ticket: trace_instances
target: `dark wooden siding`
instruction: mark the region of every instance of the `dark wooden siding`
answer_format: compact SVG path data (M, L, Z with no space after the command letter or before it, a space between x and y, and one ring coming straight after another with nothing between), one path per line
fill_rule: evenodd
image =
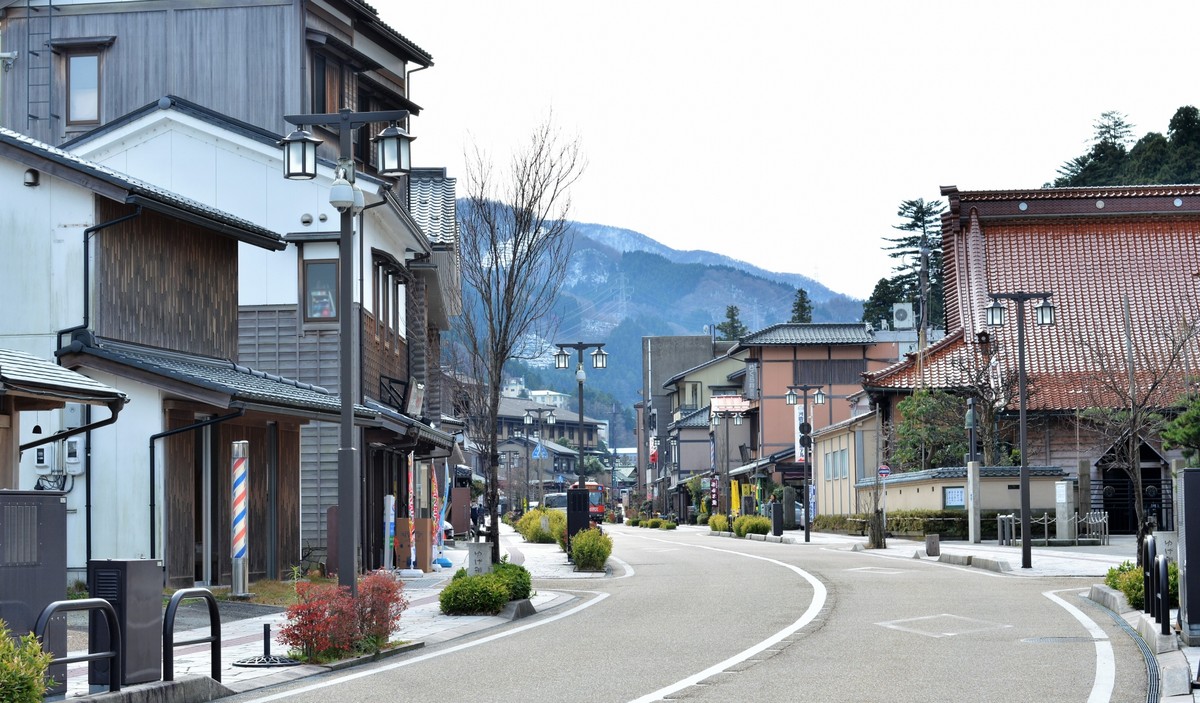
M195 549L197 534L196 525L198 502L195 490L196 474L199 469L196 459L196 440L192 433L186 432L163 439L164 463L165 500L162 508L165 512L166 538L165 554L168 585L174 588L191 587L195 585L196 556ZM171 410L167 412L167 429L177 429L196 422L192 411Z
M363 326L362 345L363 360L362 375L362 395L392 405L392 401L380 393L380 381L383 376L403 380L408 380L408 346L406 341L387 329L380 326L373 314L363 311L362 316ZM402 413L404 408L398 408Z
M164 348L230 359L236 354L237 326L237 242L190 224L173 220L146 210L141 216L99 232L93 241L96 257L94 330L100 336ZM97 197L97 221L107 221L131 212L131 208Z
M338 387L339 336L336 330L314 330L299 334L298 313L296 306L243 307L239 315L239 363L260 370L320 386L335 392ZM298 517L301 527L300 552L309 547L323 548L326 540L326 510L337 503L337 450L339 442L338 424L313 422L300 427L301 437L298 484L302 498Z
M309 111L301 103L304 92L306 46L303 37L303 3L281 0L222 7L203 0L179 0L168 3L110 3L102 5L56 5L50 29L53 39L116 36L116 40L101 53L101 122L110 121L170 93L235 118L281 133L285 128L282 115ZM5 99L0 105L0 122L55 145L80 133L66 131L58 121L27 121L27 74L21 62L5 74ZM28 30L23 2L8 8L3 28L3 47L25 51ZM55 56L54 113L63 115L65 71L62 56Z

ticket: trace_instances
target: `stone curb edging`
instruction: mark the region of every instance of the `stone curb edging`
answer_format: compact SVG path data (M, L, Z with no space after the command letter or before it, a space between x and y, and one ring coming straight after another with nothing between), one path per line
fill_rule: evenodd
M330 671L338 671L359 665L376 661L425 647L425 642L417 642L411 642L389 649L383 650L379 653L344 659L321 666Z

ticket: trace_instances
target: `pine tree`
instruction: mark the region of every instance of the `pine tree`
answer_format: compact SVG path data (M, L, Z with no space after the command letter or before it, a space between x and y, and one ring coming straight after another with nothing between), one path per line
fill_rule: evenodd
M728 305L726 311L726 320L715 327L720 339L727 340L738 340L747 335L748 331L741 321L739 316L740 312L738 307L734 305Z
M805 289L797 288L792 308L791 323L812 323L813 306Z
M891 279L891 285L900 298L892 302L914 302L920 308L922 289L921 270L924 265L928 284L927 301L928 311L922 311L921 319L927 328L942 326L944 317L943 306L943 281L941 239L941 216L946 206L938 200L929 202L919 199L902 201L896 214L905 220L893 228L910 234L901 237L884 238L893 245L887 248L892 258L899 259L900 263L894 269L898 274ZM890 317L890 307L885 318Z

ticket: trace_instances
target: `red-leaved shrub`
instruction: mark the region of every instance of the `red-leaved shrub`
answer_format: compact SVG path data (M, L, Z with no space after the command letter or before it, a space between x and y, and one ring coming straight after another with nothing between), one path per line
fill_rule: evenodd
M307 661L337 660L352 652L378 652L388 639L408 603L402 592L403 583L385 571L376 571L360 579L357 597L351 597L348 588L331 584L295 583L297 602L286 610L287 623L280 629L280 639Z

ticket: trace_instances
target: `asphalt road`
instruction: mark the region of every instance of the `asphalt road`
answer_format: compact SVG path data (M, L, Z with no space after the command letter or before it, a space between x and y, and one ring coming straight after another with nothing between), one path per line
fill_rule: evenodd
M613 527L615 578L534 583L536 588L573 593L578 597L567 604L496 629L372 665L226 699L230 701L379 701L390 691L406 700L599 702L667 700L728 701L1145 701L1146 667L1135 644L1106 612L1080 596L1096 579L1016 577L916 560L895 559L813 543L789 545L716 538L696 530L663 531Z

